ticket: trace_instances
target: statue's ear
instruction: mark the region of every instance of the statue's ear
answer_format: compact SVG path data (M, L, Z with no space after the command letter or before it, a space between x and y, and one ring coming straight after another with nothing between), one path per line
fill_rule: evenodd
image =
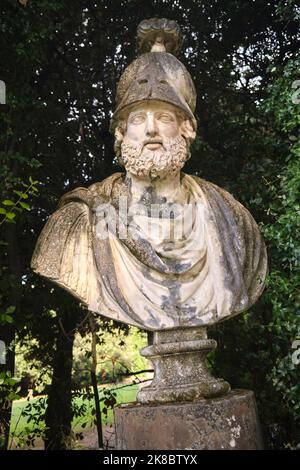
M121 157L121 145L123 141L124 135L124 130L122 126L120 125L115 128L114 134L115 138L114 149L119 162L121 165L125 165L124 164Z
M115 139L119 142L121 143L123 140L124 136L122 131L120 127L118 127L120 126L116 127L115 131L114 135L115 133Z
M190 119L186 119L182 121L181 126L181 133L184 138L191 144L194 140L196 136L196 131L195 131L191 121Z

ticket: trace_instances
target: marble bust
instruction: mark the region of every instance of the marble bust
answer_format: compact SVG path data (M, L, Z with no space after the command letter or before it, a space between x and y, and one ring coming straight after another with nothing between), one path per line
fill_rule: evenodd
M138 28L138 38L141 55L125 70L118 85L115 111L110 128L115 136L115 151L126 172L117 173L87 188L78 188L62 196L57 210L48 220L38 240L32 260L32 269L72 293L91 310L112 319L142 328L155 331L179 327L192 327L205 326L222 321L248 309L261 296L267 271L267 259L265 246L256 223L248 210L224 190L209 182L181 171L190 154L190 146L196 135L196 122L195 115L196 95L192 78L184 66L174 55L180 44L180 31L174 21L156 19L143 21Z

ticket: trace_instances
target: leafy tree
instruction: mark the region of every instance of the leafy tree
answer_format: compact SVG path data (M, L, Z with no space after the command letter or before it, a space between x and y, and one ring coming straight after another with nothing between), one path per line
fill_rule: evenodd
M269 65L274 81L268 86L267 96L260 106L261 118L267 126L265 140L267 148L272 148L273 160L262 162L257 160L256 177L261 175L259 185L255 179L253 183L257 189L251 200L253 207L264 213L264 222L260 225L267 244L270 267L270 271L266 290L262 300L241 318L230 321L215 333L221 345L215 359L215 366L218 373L228 378L233 386L250 388L255 391L264 428L266 443L272 448L299 448L300 442L299 426L300 418L300 367L292 361L293 352L292 345L296 338L300 338L299 288L300 282L300 239L299 235L300 207L300 150L299 141L296 137L300 119L298 93L296 89L300 59L296 56L283 66ZM249 171L240 178L249 180Z
M14 373L14 344L15 322L13 314L16 312L16 304L19 300L19 291L17 281L12 274L10 280L11 286L7 286L6 281L2 282L0 293L1 304L5 309L0 315L0 324L1 328L0 333L1 358L0 363L0 381L1 385L0 402L0 448L6 449L8 444L12 401L18 398L17 389L17 381L12 377ZM5 224L15 225L17 215L22 217L22 212L30 210L30 205L26 201L29 196L35 196L37 191L36 183L30 176L28 185L22 181L23 191L14 190L15 200L5 198L0 205L0 212L1 216L0 225L6 228ZM5 233L7 241L0 240L0 247L7 250L8 257L12 252L12 248L9 244L11 231L8 229ZM10 297L7 293L9 293L10 287L13 293L18 295L13 299L14 305L9 305ZM7 275L8 266L2 265L0 269L1 274ZM5 259L5 255L0 257Z

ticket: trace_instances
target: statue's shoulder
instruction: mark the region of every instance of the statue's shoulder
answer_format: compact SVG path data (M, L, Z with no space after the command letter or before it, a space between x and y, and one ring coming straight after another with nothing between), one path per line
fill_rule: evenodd
M229 197L233 198L233 197L228 191L213 183L195 175L187 175L191 178L199 185L201 189L205 191L216 192L226 197L230 196Z
M68 273L64 271L65 267L71 266L74 260L81 260L79 264L86 267L90 266L90 261L88 262L86 257L91 256L90 243L91 232L90 217L90 210L92 210L95 203L95 199L99 200L100 197L109 198L114 186L122 177L122 173L115 173L101 182L94 184L87 188L79 187L63 195L59 202L57 210L50 216L39 237L32 259L31 265L34 271L57 282L64 287L72 290L80 276L80 273L71 279L67 279ZM84 298L83 294L80 298Z
M236 214L241 214L241 212L246 213L250 215L249 211L231 194L226 190L213 183L194 175L187 175L191 178L197 183L203 192L210 202L214 203L222 201Z
M115 186L122 184L123 180L124 174L120 172L113 174L100 182L94 183L87 188L79 187L63 195L60 200L58 205L58 209L72 202L83 203L90 207L92 206L96 198L102 198L105 200L109 200L113 194Z

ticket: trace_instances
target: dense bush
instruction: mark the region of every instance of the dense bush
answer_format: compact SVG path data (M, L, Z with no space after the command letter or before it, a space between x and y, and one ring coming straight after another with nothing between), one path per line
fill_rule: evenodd
M254 389L257 398L267 444L273 448L300 448L300 364L295 364L292 360L294 341L300 338L300 157L300 144L297 134L300 122L300 97L296 87L300 88L298 79L300 60L296 57L288 62L285 67L270 67L273 73L273 80L268 89L268 95L260 106L260 111L268 122L267 136L262 134L261 138L267 140L266 148L272 147L272 160L261 155L262 178L257 182L258 171L251 176L257 192L252 197L253 209L257 205L259 210L264 212L264 221L260 225L267 245L270 269L266 290L260 302L249 312L240 317L217 327L215 334L219 342L219 349L215 358L215 367L217 372L228 379L233 386Z

